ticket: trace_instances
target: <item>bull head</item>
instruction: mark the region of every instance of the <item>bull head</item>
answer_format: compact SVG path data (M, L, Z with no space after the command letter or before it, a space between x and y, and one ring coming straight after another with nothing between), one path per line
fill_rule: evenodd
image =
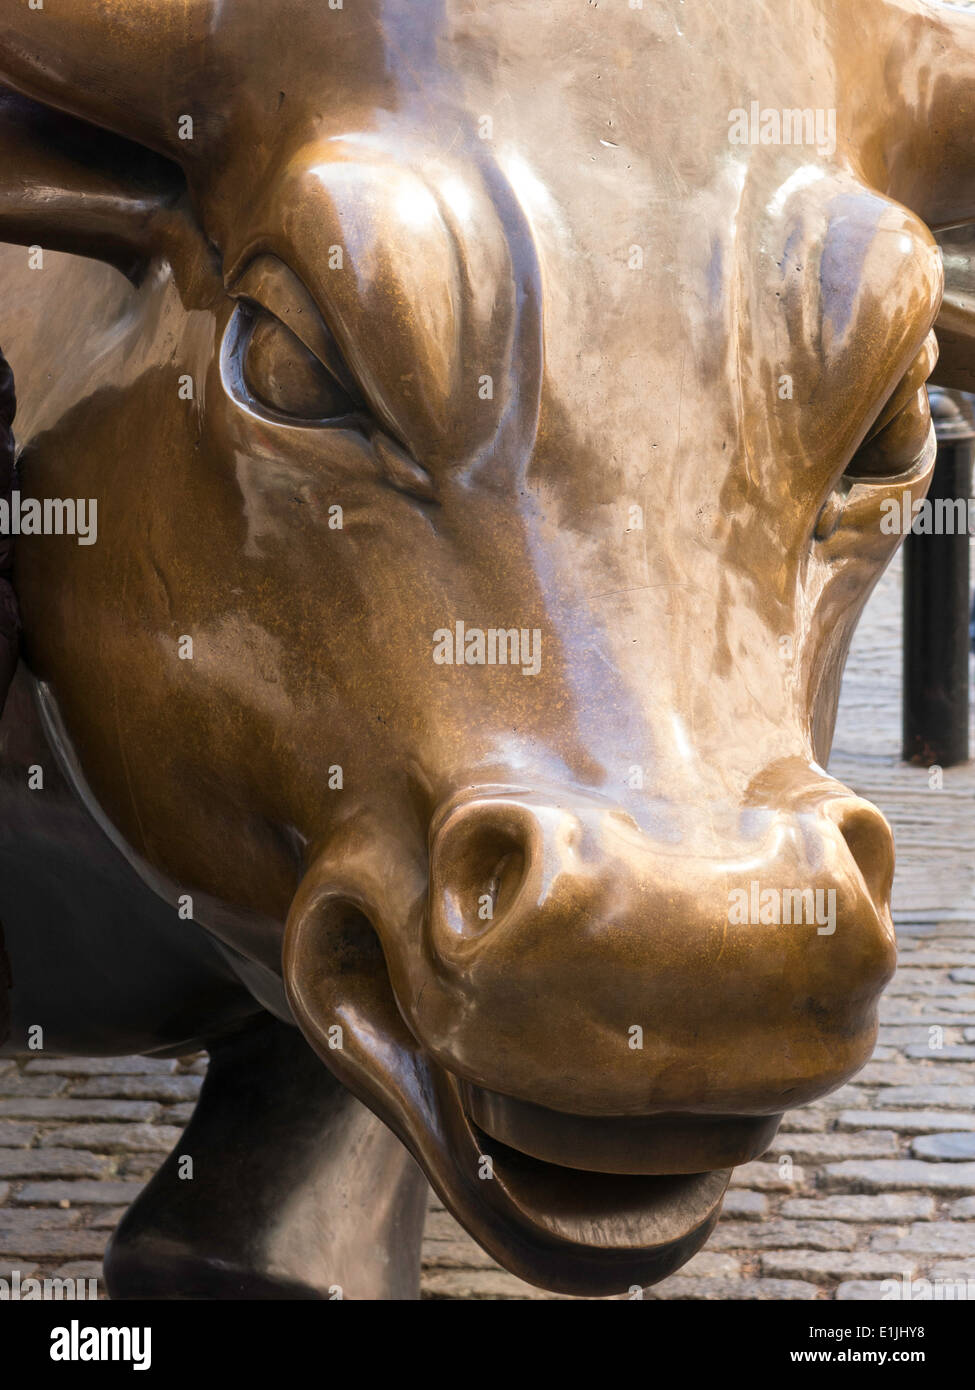
M943 267L932 232L974 218L975 22L910 0L818 0L583 10L555 0L497 6L245 0L62 0L56 11L2 6L3 148L0 235L110 261L96 298L67 262L63 321L35 330L49 361L19 371L25 486L34 496L97 496L103 539L90 549L26 539L17 564L28 652L77 786L162 894L186 894L269 1007L291 1012L326 1064L397 1132L465 1227L509 1269L556 1290L601 1294L664 1277L699 1247L714 1223L732 1166L763 1152L782 1112L844 1083L872 1053L877 997L894 966L891 835L879 812L825 773L844 654L865 599L896 543L879 526L885 500L925 490L935 455L924 383L933 366ZM729 141L729 112L761 107L836 111L834 148ZM737 919L728 906L757 883L761 893L821 892L835 915L789 925ZM956 312L944 379L964 375L971 336ZM70 321L70 360L54 356Z

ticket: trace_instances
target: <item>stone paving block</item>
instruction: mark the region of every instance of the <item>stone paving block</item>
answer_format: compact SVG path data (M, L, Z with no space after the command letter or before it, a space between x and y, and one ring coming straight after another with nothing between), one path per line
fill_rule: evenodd
M462 1233L453 1239L441 1239L433 1240L426 1236L423 1244L422 1269L497 1269L496 1262L469 1237Z
M899 1149L896 1135L890 1130L878 1130L867 1133L829 1133L806 1135L779 1134L774 1137L767 1152L771 1155L789 1155L796 1163L815 1164L841 1158L883 1158L897 1153Z
M153 1176L163 1164L166 1156L161 1152L147 1152L132 1155L119 1161L118 1166L118 1175L123 1178L134 1178L147 1180Z
M908 996L913 999L943 999L954 1004L955 999L967 997L971 992L967 983L940 980L936 983L900 981L896 977L886 989L887 997L894 998Z
M832 1191L843 1189L855 1191L878 1192L917 1189L921 1191L961 1194L975 1192L975 1163L930 1163L919 1160L896 1159L865 1161L853 1160L827 1165L823 1174L824 1187Z
M930 1280L949 1281L965 1285L965 1289L941 1290L941 1300L975 1301L975 1258L964 1261L946 1261L933 1264L926 1274ZM937 1297L937 1290L932 1290L933 1297ZM958 1297L964 1292L964 1300Z
M752 1301L818 1300L822 1295L822 1290L812 1283L799 1279L757 1278L721 1279L691 1278L678 1274L644 1292L644 1298L650 1300L729 1300Z
M797 1248L825 1251L854 1249L859 1238L859 1231L849 1223L825 1220L797 1221L771 1219L766 1222L745 1224L720 1223L710 1238L706 1248L722 1251L737 1250L767 1250Z
M15 1239L4 1239L5 1252L9 1258L25 1257L33 1259L62 1261L66 1259L86 1258L101 1258L104 1251L105 1233L88 1229L72 1229L68 1230L36 1230L32 1233L25 1233Z
M881 1301L885 1293L889 1291L889 1281L851 1280L840 1283L835 1292L834 1297L836 1301Z
M905 1253L872 1251L862 1252L826 1252L809 1250L795 1251L765 1252L760 1258L761 1271L764 1276L789 1279L799 1278L818 1283L860 1278L900 1278L905 1272L910 1276L916 1267L915 1258Z
M12 1116L42 1120L96 1120L151 1121L161 1113L161 1105L141 1102L101 1100L79 1100L72 1097L42 1098L25 1097L17 1099L0 1100L0 1117Z
M768 1212L768 1199L762 1193L755 1191L729 1189L723 1201L721 1220L745 1220L756 1221L764 1219Z
M975 955L965 941L958 940L951 943L943 942L919 944L910 948L908 953L911 965L944 967L952 971L960 968L975 967Z
M11 1147L29 1147L33 1141L37 1131L36 1125L0 1120L0 1148Z
M920 986L947 987L943 971L922 965L918 960L901 953L895 975L886 988L886 995L903 994L917 995Z
M10 1184L6 1182L0 1182L0 1204L2 1204L6 1201L10 1191Z
M966 1222L935 1221L913 1224L904 1232L878 1232L871 1237L870 1250L905 1251L920 1255L933 1254L937 1255L970 1256L975 1262L975 1230Z
M887 1046L898 1050L911 1044L929 1045L931 1040L930 1027L915 1024L900 1023L882 1025L878 1034ZM964 1030L961 1026L943 1028L944 1042L963 1041ZM873 1060L877 1060L875 1051Z
M931 1219L937 1210L933 1197L896 1193L885 1193L880 1195L856 1195L813 1198L790 1198L781 1207L781 1216L795 1219L807 1225L812 1221L831 1221L865 1223L901 1223Z
M826 1114L821 1110L809 1108L786 1111L780 1129L779 1133L792 1132L798 1133L817 1132L825 1131L827 1120Z
M0 1240L7 1244L11 1239L15 1240L25 1233L30 1233L42 1229L73 1227L78 1225L81 1212L52 1208L31 1209L6 1207L0 1212Z
M935 1026L945 1029L966 1027L972 1024L972 1010L968 1006L968 1001L954 1001L954 1009L940 1009L931 1007L929 1001L922 1009L916 1005L905 1005L903 1000L884 1003L882 999L879 1012L881 1026L891 1026L899 1024L907 1024L929 1028Z
M75 1149L40 1148L27 1150L0 1150L0 1177L11 1178L32 1178L97 1177L109 1171L111 1161L107 1158Z
M203 1078L193 1075L171 1075L151 1074L135 1076L94 1076L73 1084L71 1091L72 1098L100 1098L135 1101L143 1100L170 1103L197 1099Z
M57 1204L65 1200L75 1207L91 1204L98 1205L110 1204L116 1206L121 1203L127 1205L132 1202L145 1185L136 1181L121 1181L104 1179L99 1181L39 1182L25 1184L14 1198L15 1203L28 1205Z
M975 1219L975 1196L960 1198L952 1203L949 1209L949 1213L953 1220L968 1220Z
M919 1068L917 1064L908 1063L900 1056L896 1061L879 1063L872 1061L858 1073L856 1079L858 1084L871 1087L918 1084L923 1078L919 1073Z
M944 1131L975 1130L975 1115L964 1115L954 1111L949 1113L933 1111L890 1111L879 1109L875 1112L863 1111L843 1111L837 1118L837 1127L841 1130L855 1130L872 1127L895 1130L902 1135L933 1133Z
M862 1086L851 1084L847 1084L816 1102L816 1106L828 1111L845 1108L851 1109L864 1108L869 1104L871 1097L871 1092Z
M485 1270L431 1271L423 1276L421 1298L427 1299L508 1300L512 1299L536 1301L563 1301L565 1296L536 1288L499 1269Z
M195 1109L195 1102L167 1106L164 1110L161 1117L164 1122L176 1125L182 1128L186 1126L191 1119Z
M975 1112L975 1085L932 1085L919 1086L893 1086L883 1092L883 1105L890 1109L960 1109ZM867 1106L843 1107L862 1109Z
M945 1132L939 1134L922 1137L914 1141L911 1147L911 1152L915 1157L937 1161L955 1162L975 1159L975 1132Z
M954 982L972 985L975 984L975 965L952 969L950 972L950 977Z
M15 1270L18 1271L22 1280L34 1275L37 1269L36 1265L19 1261L10 1261L4 1255L0 1260L0 1277L9 1282Z
M115 1229L125 1212L127 1208L122 1206L119 1207L108 1207L96 1209L94 1215L89 1218L87 1224L90 1228L104 1230L108 1233ZM145 1184L139 1184L140 1188Z
M42 1143L46 1146L89 1149L97 1153L140 1151L170 1151L183 1132L174 1126L141 1124L106 1124L71 1125L44 1133Z
M965 1061L975 1061L975 1045L947 1044L940 1048L933 1048L922 1045L911 1044L904 1050L909 1058L921 1058L938 1064ZM971 1083L971 1072L961 1074L958 1080ZM943 1078L938 1076L939 1083L943 1083Z
M19 1097L23 1096L42 1097L56 1096L65 1092L68 1086L68 1080L65 1076L49 1075L25 1075L18 1072L13 1072L0 1077L0 1097Z
M731 1187L746 1188L768 1192L792 1192L802 1187L806 1177L800 1167L794 1164L791 1177L784 1176L778 1164L753 1161L734 1168Z
M24 1070L27 1075L52 1073L65 1076L144 1074L173 1074L177 1069L177 1060L140 1057L119 1058L49 1057L35 1059L26 1063Z
M947 1046L939 1051L916 1048L912 1045L903 1050L915 1053L923 1060L870 1064L857 1076L857 1081L865 1086L891 1087L935 1085L940 1086L956 1085L969 1086L973 1084L972 1068L958 1065L946 1058ZM936 1068L925 1064L940 1060L940 1065ZM883 1101L885 1094L882 1089L878 1094L878 1099Z
M463 1229L451 1214L442 1209L428 1211L424 1229L425 1240L455 1240L464 1235Z
M710 1241L707 1247L696 1255L679 1271L687 1277L725 1278L737 1276L740 1272L740 1262L729 1254L712 1249Z

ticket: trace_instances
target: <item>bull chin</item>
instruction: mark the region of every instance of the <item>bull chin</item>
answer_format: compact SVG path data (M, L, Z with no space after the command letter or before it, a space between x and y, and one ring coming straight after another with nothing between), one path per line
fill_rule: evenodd
M550 1291L577 1296L604 1297L655 1283L674 1273L702 1247L715 1225L731 1176L730 1166L699 1172L620 1171L576 1166L573 1161L536 1157L514 1142L514 1131L491 1138L475 1117L498 1128L485 1101L427 1054L403 1020L390 983L384 958L365 903L311 875L299 889L288 919L283 950L284 979L292 1013L310 1044L338 1079L397 1134L450 1212L491 1256L517 1276ZM747 1157L777 1121L765 1117Z

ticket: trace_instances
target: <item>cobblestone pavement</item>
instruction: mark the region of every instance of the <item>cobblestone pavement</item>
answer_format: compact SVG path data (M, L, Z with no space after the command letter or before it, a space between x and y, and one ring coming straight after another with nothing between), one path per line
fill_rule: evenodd
M831 771L879 803L894 823L899 851L895 909L900 945L900 968L882 1003L882 1027L873 1060L852 1084L813 1106L789 1114L768 1155L738 1170L718 1227L705 1249L678 1274L645 1294L653 1299L857 1299L878 1297L886 1279L975 1277L975 767L945 771L943 788L932 788L928 770L899 766L899 568L895 565L879 587L858 634L844 690ZM104 1243L122 1211L172 1147L189 1115L206 1066L202 1059L26 1059L0 1062L0 1276L10 1270L74 1278L98 1276ZM434 1201L424 1243L424 1295L441 1299L542 1299L552 1297L500 1270Z

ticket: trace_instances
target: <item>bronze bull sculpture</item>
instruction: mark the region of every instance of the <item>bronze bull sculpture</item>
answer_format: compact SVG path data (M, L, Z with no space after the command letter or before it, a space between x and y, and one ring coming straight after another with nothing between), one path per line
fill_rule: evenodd
M975 23L913 0L735 0L734 4L328 0L66 0L45 8L0 4L2 334L19 392L16 571L23 653L3 719L0 899L12 980L8 1050L23 1050L33 1028L56 1053L212 1053L201 1102L177 1149L122 1221L105 1258L110 1293L120 1296L410 1297L416 1293L426 1182L489 1253L529 1281L568 1293L606 1295L664 1278L700 1247L715 1223L732 1167L764 1152L782 1113L844 1083L872 1053L878 996L894 967L891 833L878 811L825 773L845 652L862 605L898 540L879 526L884 500L924 494L935 454L924 383L934 367L944 268L933 233L975 217ZM970 321L963 254L937 379L971 384ZM70 499L97 517L98 536L52 534ZM833 904L815 918L766 913L768 896Z

